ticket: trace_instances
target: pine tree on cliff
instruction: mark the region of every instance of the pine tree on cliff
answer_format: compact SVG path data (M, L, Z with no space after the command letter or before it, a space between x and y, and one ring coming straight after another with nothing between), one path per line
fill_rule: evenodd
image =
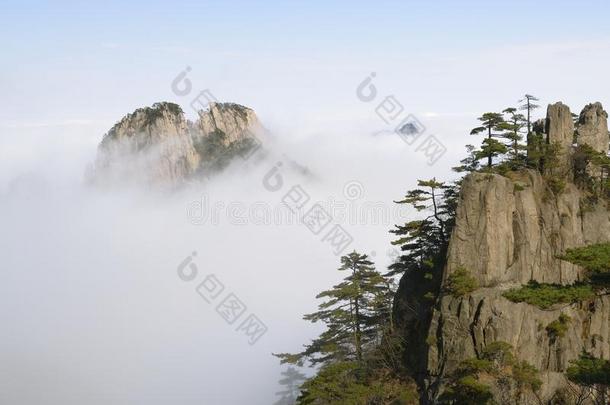
M480 159L487 158L487 166L490 170L493 164L493 158L500 155L505 154L507 150L506 146L494 137L502 136L494 131L502 131L502 126L505 122L503 116L499 113L487 112L477 119L483 124L481 126L473 128L470 133L472 135L476 135L482 133L486 133L487 137L483 142L478 155Z
M327 364L332 362L349 361L362 362L364 350L378 339L379 325L390 312L389 308L380 308L380 302L387 302L389 283L376 269L366 254L360 254L355 251L341 258L341 267L337 270L349 273L342 282L336 285L332 289L321 292L316 298L326 300L319 305L319 311L304 316L304 319L314 323L320 321L326 324L326 329L321 335L306 346L303 352L295 354L277 354L283 363L301 364L306 358L312 364Z
M306 379L305 375L293 367L289 367L281 373L282 377L278 383L283 387L283 390L276 393L281 398L273 405L295 405L300 392L300 387Z
M523 137L522 133L527 124L526 118L521 114L517 113L517 109L513 107L509 107L502 111L508 116L504 122L500 124L500 128L505 131L502 136L510 141L510 147L511 163L518 165L524 164L524 156L521 152L527 149L522 143Z
M404 199L395 203L410 205L418 211L426 213L425 217L396 226L391 232L399 238L391 243L400 246L402 253L398 261L390 265L388 275L391 276L413 270L433 270L443 258L443 252L447 244L453 227L457 201L458 185L448 185L431 178L431 180L418 180L418 188L408 191Z
M453 167L452 170L458 173L462 173L465 172L470 173L478 170L480 166L478 156L478 151L474 145L469 144L466 145L467 155L464 159L460 160L460 166Z
M606 405L609 397L610 385L610 361L604 359L596 358L587 352L583 352L578 360L571 361L566 373L569 382L568 387L577 399L576 404L591 403L595 405Z
M407 399L409 404L415 403L415 387L404 374L402 358L402 339L393 333L391 311L392 299L394 295L390 280L378 273L366 255L353 252L341 258L340 271L349 273L340 284L319 294L325 301L319 305L319 311L305 316L306 320L325 323L326 329L299 354L275 354L282 362L302 365L306 359L311 365L320 365L315 376L303 382L296 404L329 404L382 403Z
M541 107L534 102L539 101L539 99L533 95L525 94L523 99L519 100L519 103L523 103L519 107L520 110L526 111L527 131L528 137L532 130L532 122L531 118L532 112L536 109Z

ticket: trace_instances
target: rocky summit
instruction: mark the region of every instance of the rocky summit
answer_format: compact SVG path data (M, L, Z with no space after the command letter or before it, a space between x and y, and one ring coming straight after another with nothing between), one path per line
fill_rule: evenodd
M194 122L187 121L181 107L174 103L161 102L148 107L138 109L124 117L105 134L99 146L93 177L94 181L105 183L129 180L151 184L176 185L200 176L206 176L226 166L233 157L238 154L247 155L260 146L260 140L265 131L253 110L235 103L210 103L209 109L198 112L198 119Z
M478 172L469 174L462 181L454 228L447 251L439 299L427 309L414 292L418 282L414 274L406 273L402 278L395 305L395 313L409 348L408 361L416 369L424 403L437 403L447 389L451 375L469 359L481 359L491 345L501 341L510 345L517 360L526 361L540 372L541 387L535 392L527 392L512 380L490 379L495 403L509 404L572 403L565 374L570 362L576 360L583 351L602 359L610 359L610 296L599 293L584 300L540 307L527 302L516 302L507 298L507 292L528 285L570 286L585 279L585 269L563 259L569 249L610 242L610 212L605 200L593 200L575 179L577 150L586 145L606 155L609 143L607 115L600 103L588 104L577 117L573 117L567 105L557 103L548 106L546 119L536 122L534 129L546 145L556 145L559 159L553 166L548 162L544 170L524 169L503 174ZM468 269L476 288L460 296L446 292L449 281L460 269ZM570 321L559 339L553 328L565 320ZM550 172L563 183L559 189L544 175ZM568 398L567 402L555 402L560 398ZM534 154L531 143L528 153Z

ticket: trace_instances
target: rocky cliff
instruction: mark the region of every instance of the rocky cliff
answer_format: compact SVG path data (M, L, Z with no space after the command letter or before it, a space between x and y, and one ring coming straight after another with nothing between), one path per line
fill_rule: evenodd
M198 119L194 122L187 121L181 108L177 104L163 102L139 109L124 117L105 134L99 147L95 167L94 180L103 182L130 179L140 182L170 185L175 185L202 174L211 169L206 163L218 159L220 154L225 160L231 158L230 153L244 152L257 146L265 132L253 110L235 103L211 103L208 110L198 112Z
M219 130L227 135L224 144L229 144L264 132L263 128L253 110L235 103L219 103L213 102L209 104L209 109L198 112L199 118L193 125L195 137L204 137Z
M509 343L513 347L516 358L528 362L539 370L542 384L536 395L519 392L509 384L493 383L494 398L498 403L527 404L550 403L566 386L565 372L571 360L577 359L583 349L603 359L610 359L610 297L602 294L584 302L554 306L544 309L525 303L512 302L503 296L506 291L533 281L566 285L583 278L583 269L559 258L567 249L610 241L610 213L604 200L593 204L571 178L574 138L580 144L588 144L598 151L607 152L609 142L607 116L600 103L587 105L579 116L575 133L571 114L568 106L558 103L548 107L546 120L537 124L537 130L542 132L546 142L557 144L560 152L557 168L567 183L561 191L554 190L539 170L520 170L506 174L472 173L463 180L455 224L448 248L443 276L443 287L449 277L459 269L468 269L479 287L465 296L458 297L442 293L429 313L417 309L412 295L418 281L411 275L404 275L398 294L396 308L402 312L403 331L415 326L424 329L422 333L405 332L412 351L411 362L415 365L426 403L436 403L448 384L448 378L463 360L478 357L490 343L500 341ZM561 340L551 337L545 327L560 317L561 313L571 318L569 328Z

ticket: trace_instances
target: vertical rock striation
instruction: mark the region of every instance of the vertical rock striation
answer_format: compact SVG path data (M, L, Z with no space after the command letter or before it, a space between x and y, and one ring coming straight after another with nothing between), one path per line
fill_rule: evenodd
M255 133L258 134L264 130L256 115L252 109L233 103L221 103L211 102L208 110L199 111L199 119L194 123L195 132L195 136L206 136L216 131L220 131L226 134L225 143L228 144L239 141L245 138L250 137Z
M558 169L558 173L568 173L571 168L571 161L569 157L571 153L574 139L574 127L572 115L568 106L560 102L549 105L547 109L546 127L547 143L558 145L560 161Z
M460 267L468 269L481 288L461 298L441 294L429 320L415 320L425 327L428 321L427 338L417 340L411 335L406 337L414 353L425 353L417 363L419 379L429 403L435 403L447 385L447 378L463 360L477 356L491 342L504 341L512 345L518 359L527 361L540 370L543 384L539 394L543 400L548 400L566 385L564 373L571 360L577 359L583 349L605 359L610 359L610 296L599 296L590 301L543 310L525 303L514 303L503 297L503 293L513 287L518 287L532 280L542 283L570 284L583 278L583 269L558 258L569 248L610 241L610 213L603 202L583 208L584 193L569 178L564 190L557 194L552 191L542 175L536 170L524 170L503 176L496 174L472 173L463 180L455 224L448 249L444 280ZM568 106L558 103L549 107L543 129L537 122L537 131L543 131L547 142L561 145L560 165L565 169L571 168L574 130L572 118ZM599 151L608 151L607 115L600 104L587 105L580 115L577 131L579 143L587 143ZM396 317L410 324L401 326L402 331L413 327L415 321L409 294L414 287L403 280L397 296L395 309L406 312ZM514 387L495 385L493 390L496 401L502 403L511 397L511 403L538 404L537 399L514 391ZM544 327L564 313L572 318L569 329L563 339L551 339Z
M209 110L199 112L199 118L194 124L187 121L181 108L173 103L161 102L149 107L141 108L126 116L111 128L99 145L93 180L97 182L112 182L130 180L141 183L175 186L200 173L202 164L208 157L200 146L209 137L219 135L223 145L228 146L246 139L258 139L263 132L263 128L252 109L233 103L211 103Z
M580 114L578 121L578 133L577 138L579 144L587 144L599 151L608 152L610 140L608 134L608 125L607 121L608 115L599 102L595 102L586 106Z
M141 108L126 116L113 126L103 139L98 149L95 178L99 180L112 182L128 178L134 178L138 181L172 183L176 183L192 174L199 164L200 158L194 149L192 140L189 134L188 125L182 111L178 105L169 103L156 103L151 107Z

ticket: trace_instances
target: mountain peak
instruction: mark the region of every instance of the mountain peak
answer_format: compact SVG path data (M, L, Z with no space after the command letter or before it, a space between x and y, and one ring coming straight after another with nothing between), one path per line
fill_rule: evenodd
M253 147L264 130L253 110L240 104L214 102L210 103L208 109L199 111L197 120L193 123L187 121L181 107L177 104L169 102L158 102L150 106L139 108L123 117L104 135L98 149L94 179L135 179L139 182L177 184L213 168L218 169L218 164L206 165L206 162L215 161L218 157L213 155L222 152L225 157L221 166L228 164L226 157ZM209 147L215 143L219 144L223 151Z

